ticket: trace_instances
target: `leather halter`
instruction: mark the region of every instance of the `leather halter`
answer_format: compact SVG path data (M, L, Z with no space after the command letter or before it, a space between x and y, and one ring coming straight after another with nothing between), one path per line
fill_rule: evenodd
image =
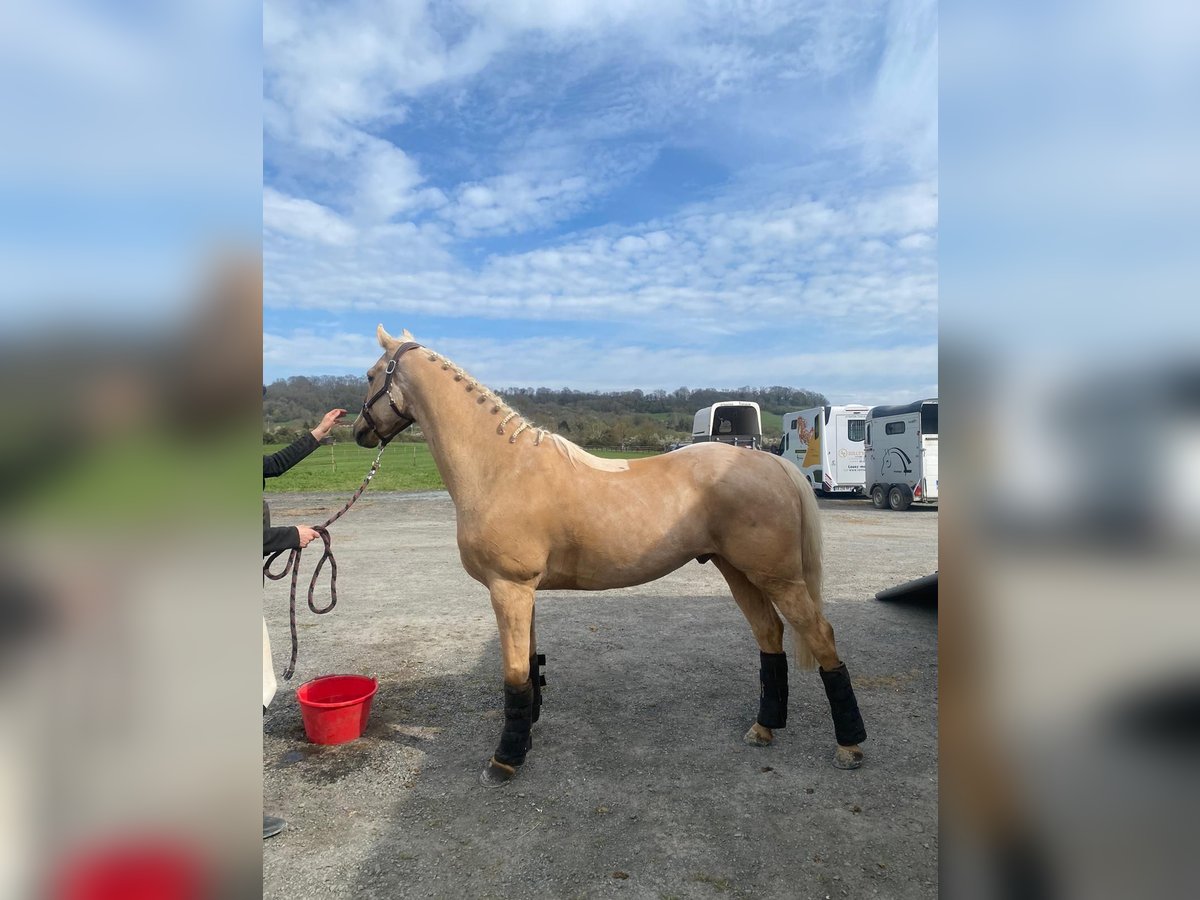
M390 440L413 424L414 420L401 412L390 392L391 385L399 358L406 353L421 346L418 342L409 341L401 344L391 358L386 368L383 386L363 404L361 414L364 420L380 440L382 445L386 445ZM392 410L402 424L392 435L385 437L371 415L370 408L385 394Z

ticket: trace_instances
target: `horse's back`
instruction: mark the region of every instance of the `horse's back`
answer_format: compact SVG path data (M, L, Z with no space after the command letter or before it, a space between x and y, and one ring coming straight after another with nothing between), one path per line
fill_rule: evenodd
M753 494L788 491L789 483L786 471L779 466L780 459L766 452L713 441L695 444L658 456L630 461L630 471L682 472L698 486L705 486L713 489L730 488Z

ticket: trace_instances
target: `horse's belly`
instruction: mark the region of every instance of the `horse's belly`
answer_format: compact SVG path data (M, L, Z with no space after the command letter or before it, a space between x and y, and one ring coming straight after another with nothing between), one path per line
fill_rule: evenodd
M608 568L599 570L570 572L549 570L538 587L548 590L605 590L639 585L661 578L690 561L693 557L685 557L651 568Z
M541 582L541 587L548 589L600 590L638 585L663 577L702 553L710 551L695 540L680 540L678 535L674 539L642 543L627 540L617 547L577 545L552 551L547 562L546 573Z

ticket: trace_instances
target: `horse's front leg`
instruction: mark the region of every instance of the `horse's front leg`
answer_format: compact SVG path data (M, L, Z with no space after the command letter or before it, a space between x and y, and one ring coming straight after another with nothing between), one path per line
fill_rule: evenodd
M492 604L497 620L503 662L505 723L497 750L485 766L480 780L486 785L498 785L512 779L532 745L530 733L534 715L534 688L530 678L534 589L531 585L496 580L489 585Z

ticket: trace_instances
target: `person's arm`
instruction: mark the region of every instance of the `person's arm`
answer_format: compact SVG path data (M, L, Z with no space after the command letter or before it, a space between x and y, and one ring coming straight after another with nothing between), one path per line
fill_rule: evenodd
M320 441L311 434L306 434L287 447L269 456L263 456L263 478L276 477L281 475L317 449Z
M300 548L300 540L297 526L277 526L264 528L263 555L267 556L278 551Z
M272 455L263 457L264 469L263 478L280 476L318 448L320 441L329 434L332 429L347 412L343 409L334 409L326 413L321 422L310 434L303 436L284 449Z
M275 527L264 527L264 548L263 555L266 556L278 551L303 548L320 535L314 528L307 526L277 526Z

